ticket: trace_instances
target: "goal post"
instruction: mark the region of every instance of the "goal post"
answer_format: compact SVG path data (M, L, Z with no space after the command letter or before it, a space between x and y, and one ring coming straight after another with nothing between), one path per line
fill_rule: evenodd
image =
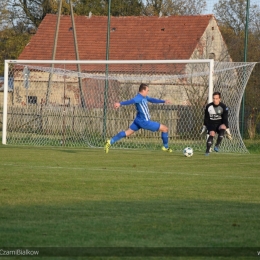
M152 120L165 124L169 127L169 143L173 150L181 150L188 145L193 147L195 151L205 149L205 138L199 135L199 131L203 123L205 105L212 100L213 91L221 91L224 101L230 108L230 128L235 140L231 143L227 138L223 143L223 152L247 152L239 132L238 116L241 99L248 80L255 63L214 62L214 60L133 60L93 61L11 60L5 60L5 72L3 112L2 143L7 144L63 146L68 147L102 147L106 138L110 138L118 132L127 129L135 116L135 106L124 106L117 110L113 108L113 103L129 99L137 93L140 83L147 83L150 87L150 96L172 101L171 105L160 104L156 105L149 105ZM158 149L161 145L160 134L141 130L132 136L124 139L112 146L118 148L135 148ZM9 92L9 78L12 78L13 86ZM77 72L77 63L81 65L81 72ZM82 82L81 91L79 89L79 78Z
M4 89L3 106L3 118L2 135L2 143L5 144L6 144L6 140L7 126L7 114L8 96L8 85L9 67L9 63L6 59L5 63L4 72Z

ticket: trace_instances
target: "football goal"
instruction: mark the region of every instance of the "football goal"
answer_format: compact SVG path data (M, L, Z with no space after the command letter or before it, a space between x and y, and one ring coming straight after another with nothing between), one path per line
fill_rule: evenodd
M2 144L76 147L103 147L105 139L113 137L117 132L127 129L135 117L135 105L123 106L114 110L113 103L130 99L137 94L140 83L145 83L149 85L149 96L156 98L170 100L172 104L149 104L151 120L167 125L169 129L169 145L174 150L182 150L185 146L190 146L195 150L205 150L205 137L199 135L203 122L205 105L212 100L213 91L219 91L222 95L222 100L229 108L229 115L230 129L233 136L233 140L224 139L222 143L222 152L247 152L239 131L239 112L241 100L247 83L255 63L215 62L211 60L150 60L122 61L70 61L36 60L5 60L3 116L2 139ZM160 133L141 130L115 144L112 148L134 148L157 149L161 147Z

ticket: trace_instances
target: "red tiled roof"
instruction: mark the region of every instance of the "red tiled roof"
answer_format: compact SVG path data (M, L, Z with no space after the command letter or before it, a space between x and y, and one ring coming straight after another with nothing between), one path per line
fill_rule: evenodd
M184 59L189 59L213 15L200 15L198 16L188 16L152 17L143 16L137 17L111 17L110 43L109 60L147 60ZM75 16L75 21L79 53L80 60L106 60L107 17L101 16L93 16L89 18L85 16ZM57 19L56 15L48 14L41 23L36 33L31 39L29 43L24 49L19 58L25 60L51 60ZM74 46L73 33L70 29L72 25L70 16L61 16L58 42L55 60L76 60Z

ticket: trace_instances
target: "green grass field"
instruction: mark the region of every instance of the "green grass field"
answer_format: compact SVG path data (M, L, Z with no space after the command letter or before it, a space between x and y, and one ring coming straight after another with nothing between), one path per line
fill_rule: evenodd
M73 247L102 247L122 249L149 247L151 251L157 248L178 248L182 250L178 259L186 259L184 250L210 248L247 248L252 251L253 256L257 256L256 247L260 252L260 154L230 154L212 153L208 158L202 153L195 153L192 158L186 158L180 153L165 153L161 151L137 150L112 150L107 155L100 149L82 149L0 146L0 247ZM202 256L190 253L189 259L214 259L211 255ZM139 259L144 259L148 256L140 256L138 252L135 256ZM232 252L228 256L233 259L238 259ZM245 254L241 259L250 259Z

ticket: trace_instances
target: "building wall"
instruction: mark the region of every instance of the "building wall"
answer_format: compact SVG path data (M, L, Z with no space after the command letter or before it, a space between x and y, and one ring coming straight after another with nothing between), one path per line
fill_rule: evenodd
M216 61L224 61L228 62L232 61L232 60L228 52L227 46L222 36L216 21L215 18L212 18L209 23L206 29L194 51L191 57L191 59L213 59Z

